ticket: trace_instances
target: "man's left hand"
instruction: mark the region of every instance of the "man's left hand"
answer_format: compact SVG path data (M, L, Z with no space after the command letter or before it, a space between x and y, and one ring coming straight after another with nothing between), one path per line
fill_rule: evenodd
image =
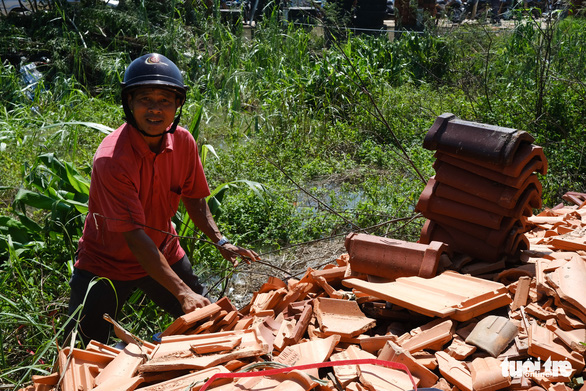
M234 267L238 266L239 262L238 258L242 258L245 262L249 264L254 261L260 260L260 256L254 251L236 246L230 243L227 243L222 246L218 247L223 257L228 260L232 263Z

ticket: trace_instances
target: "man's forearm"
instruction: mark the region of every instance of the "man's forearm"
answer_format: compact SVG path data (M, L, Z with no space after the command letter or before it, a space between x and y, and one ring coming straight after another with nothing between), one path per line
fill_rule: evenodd
M198 229L199 229L211 240L215 243L221 239L222 235L215 222L212 214L208 206L207 201L203 198L199 199L187 198L183 198L183 202L190 217Z
M165 258L148 235L141 228L133 231L123 233L123 234L130 249L146 272L154 279L163 286L178 299L186 294L186 290L190 290L188 286L183 282L171 268Z

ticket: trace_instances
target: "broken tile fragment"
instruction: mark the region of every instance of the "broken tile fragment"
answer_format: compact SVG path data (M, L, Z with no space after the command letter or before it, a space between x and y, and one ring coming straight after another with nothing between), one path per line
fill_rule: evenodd
M478 322L470 334L466 339L466 343L472 344L482 349L496 358L514 339L518 332L517 326L505 317L492 315L489 315Z
M456 386L461 390L466 391L472 391L473 387L471 374L463 362L455 359L446 353L441 351L434 353L437 359L440 372L450 383Z
M385 345L379 354L378 359L404 364L410 370L412 374L420 380L419 386L424 387L432 387L438 380L438 376L436 375L430 370L423 365L406 350L391 341L387 341Z
M494 391L507 388L511 385L511 377L503 375L502 362L496 358L490 357L484 358L475 358L472 362L467 365L471 373L473 389L476 391Z
M570 351L567 347L556 341L556 335L545 327L541 326L536 323L532 323L529 329L529 342L528 355L539 358L545 362L546 360L561 361L559 362L567 361L571 364L574 373L580 373L585 367L584 356L576 352Z
M345 337L354 337L365 332L375 326L376 320L366 317L355 301L329 298L317 298L314 304L314 313L320 325L320 332L325 336L329 336L335 334Z
M137 368L149 358L142 348L135 344L128 344L104 369L103 368L95 379L95 385L100 386L108 380L115 379L119 381L126 381L134 377L137 373Z
M412 336L405 340L398 342L402 348L410 352L414 352L425 349L435 347L435 350L441 350L445 344L451 340L454 332L455 324L451 319L443 320L439 318L411 331Z
M140 371L147 372L189 369L200 369L207 368L227 362L236 359L247 357L255 357L268 353L269 347L259 339L256 329L250 329L242 331L236 331L188 336L173 336L165 337L149 361L139 367ZM241 341L235 349L224 353L197 354L192 347L203 344L209 344L213 342L227 339L239 339Z
M458 360L463 360L465 359L476 351L476 346L466 343L462 338L457 335L455 335L450 344L445 350L446 353Z
M209 377L216 373L228 373L229 371L223 366L219 365L214 367L201 370L186 375L145 387L140 388L141 391L183 391L187 389L197 391ZM199 383L199 387L194 386Z
M61 385L61 389L74 391L81 390L92 390L95 386L95 379L101 370L105 368L113 359L111 355L88 351L75 348L71 350L68 346L60 351L58 357L59 372L62 376Z

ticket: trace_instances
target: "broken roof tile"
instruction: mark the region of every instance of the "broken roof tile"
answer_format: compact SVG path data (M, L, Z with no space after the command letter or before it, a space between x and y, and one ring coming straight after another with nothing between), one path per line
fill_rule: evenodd
M454 332L455 324L451 319L441 320L443 319L436 319L428 323L411 331L411 337L397 342L401 345L400 346L410 352L414 352L425 349L438 347L433 350L441 350L445 344L451 340Z
M452 340L450 345L444 350L448 354L458 360L464 360L476 351L477 347L473 345L466 343L459 335L455 335Z
M473 389L476 391L494 391L506 388L511 385L511 377L503 375L502 362L496 358L490 357L481 358L479 357L473 360L468 366L471 373Z
M457 360L446 353L438 350L435 354L438 361L440 373L452 384L456 386L461 390L466 391L472 391L473 387L471 374L462 361Z
M191 373L152 385L141 388L141 391L183 391L189 387L207 379L216 373L225 373L230 372L223 366L219 365L214 367L205 369ZM204 384L200 384L200 386L196 388L188 388L191 390L197 391Z
M140 365L146 361L148 357L141 347L135 344L128 344L98 375L95 379L95 384L98 386L102 385L107 379L116 378L119 380L128 380L136 375L139 364Z
M583 356L576 352L572 352L562 344L556 342L556 335L551 331L544 327L540 326L536 323L532 323L529 329L529 345L528 352L531 356L539 358L545 362L548 359L556 361L569 361L571 364L575 372L581 372L584 368L585 363Z
M586 315L586 284L583 283L586 281L586 261L580 257L575 257L551 273L546 275L546 279L555 289L561 300L567 302Z
M375 326L376 321L365 316L355 301L327 298L316 298L314 304L314 313L320 325L319 332L326 336L337 334L343 337L354 337Z
M75 348L73 349L66 347L59 352L58 357L58 361L59 371L62 377L61 384L61 388L66 391L89 390L95 387L95 379L101 370L107 366L113 359L111 355L88 351Z
M424 387L432 387L438 380L438 376L419 362L416 358L414 358L408 350L404 349L391 341L387 341L378 356L378 359L401 363L405 365L410 370L412 374L420 380L419 386Z
M473 330L465 340L466 342L474 345L482 349L496 358L512 342L518 331L517 326L505 317L493 315L488 315L477 323Z
M140 366L139 370L145 372L162 371L186 369L201 369L210 367L224 363L236 359L257 356L268 353L269 349L268 345L262 342L255 329L249 329L242 331L235 331L210 334L204 334L182 337L183 338L165 337L154 353L150 361ZM191 347L200 344L208 344L214 341L239 338L242 340L235 349L225 353L197 354Z

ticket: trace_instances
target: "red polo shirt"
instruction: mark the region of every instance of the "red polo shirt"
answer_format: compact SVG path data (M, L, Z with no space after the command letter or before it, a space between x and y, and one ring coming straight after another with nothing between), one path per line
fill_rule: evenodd
M115 280L133 280L147 275L130 250L121 233L142 227L171 265L181 259L185 254L177 238L172 235L176 233L171 221L178 208L180 198L206 198L210 193L194 139L186 129L178 127L174 133L164 135L162 150L157 154L153 153L137 130L127 123L103 139L94 157L91 180L88 212L82 237L79 242L78 258L75 267Z

